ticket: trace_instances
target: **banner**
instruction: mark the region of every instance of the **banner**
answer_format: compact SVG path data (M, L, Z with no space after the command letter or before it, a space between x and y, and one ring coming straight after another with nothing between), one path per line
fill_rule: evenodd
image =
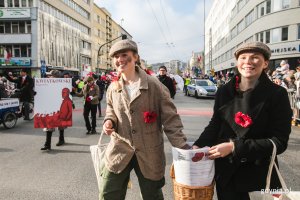
M72 102L70 93L72 89L72 78L35 78L35 89L36 93L34 101L35 103L35 107L34 112L35 110L34 121L34 128L44 128L65 127L72 126Z
M7 108L16 107L20 106L19 105L19 99L15 98L4 98L6 99L1 99L0 104L0 110Z

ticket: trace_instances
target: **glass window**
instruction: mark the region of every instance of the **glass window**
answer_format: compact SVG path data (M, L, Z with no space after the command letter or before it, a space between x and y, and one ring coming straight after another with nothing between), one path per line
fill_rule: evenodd
M20 57L20 49L19 45L18 45L14 46L14 48L13 53L14 51L13 57Z
M282 9L286 9L290 7L290 0L282 0Z
M271 0L267 0L269 1L266 1L266 14L270 13L271 11Z
M283 27L282 30L281 41L285 41L288 40L288 27Z
M22 0L22 7L27 7L27 5L26 0Z
M27 45L21 45L21 57L27 57Z
M31 57L31 46L29 46L27 47L28 57Z
M11 32L11 23L9 22L5 22L5 32L6 34L10 34Z
M263 32L260 32L259 35L259 41L262 42L263 42L263 38L264 40L263 35L264 35Z
M4 7L4 1L0 1L0 7Z
M244 29L245 25L244 20L242 20L242 21L238 23L237 28L237 33L239 33Z
M266 36L265 41L267 44L270 43L270 31L266 31L265 34L265 38Z
M30 22L25 23L27 24L27 33L31 33L31 22Z
M282 5L281 6L282 2L281 4L282 0L273 0L273 10L271 11L275 12L279 10L281 10L281 7Z
M19 24L19 33L25 33L25 21L20 21Z
M18 22L12 22L12 33L19 33L19 26Z
M14 0L14 6L16 7L20 7L19 0Z
M28 0L29 7L33 7L33 0Z
M272 35L271 39L272 43L279 42L280 40L281 29L279 28L274 29L272 31Z
M0 34L3 33L5 33L5 26L3 22L0 22Z
M250 12L245 18L245 23L246 27L251 24L254 20L254 10L250 11Z
M298 24L298 39L300 39L300 24ZM300 2L299 1L299 3L300 3Z
M7 3L8 7L13 7L13 0L7 0Z

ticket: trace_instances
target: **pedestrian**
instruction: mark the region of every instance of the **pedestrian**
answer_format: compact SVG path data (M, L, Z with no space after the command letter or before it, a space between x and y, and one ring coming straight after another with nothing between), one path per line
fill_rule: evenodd
M20 100L22 103L23 101L24 109L24 120L30 120L29 115L30 106L29 103L31 102L34 95L34 91L33 90L34 84L33 80L28 74L28 73L27 69L23 68L22 67L19 77L15 78L11 76L7 73L5 75L6 79L10 81L11 82L16 83L16 86L19 91L19 95L15 96L21 99Z
M62 94L63 101L62 102L60 110L61 115L60 116L61 120L63 117L65 121L68 120L68 121L71 120L72 116L70 116L70 110L72 107L72 103L69 97L69 90L63 89ZM51 150L51 145L52 135L54 131L55 133L55 128L44 128L43 131L46 132L46 140L44 146L40 149L44 151L47 150ZM59 140L56 145L56 146L60 146L65 144L64 134L64 130L68 127L65 126L58 126L59 134ZM60 78L60 72L57 70L51 70L50 72L46 73L48 79L49 78Z
M84 97L84 109L83 114L87 131L86 134L96 134L96 120L97 106L99 102L99 98L98 100L99 94L99 87L96 85L94 80L93 77L89 76L86 80L87 83L84 85L80 93L76 92L76 96L83 97ZM89 116L90 112L91 113L92 123L90 123Z
M188 91L187 86L190 84L191 80L189 76L188 74L185 79L184 86L184 93L186 97L188 95Z
M180 148L190 148L186 143L186 137L182 132L183 126L180 118L176 111L176 107L171 100L168 89L155 78L147 74L140 66L136 65L139 61L138 49L135 42L127 39L116 42L111 48L109 55L113 58L113 62L119 73L119 79L113 82L107 90L107 107L103 127L104 132L111 137L106 153L104 162L105 166L101 169L102 181L99 199L104 200L116 199L121 200L125 199L128 181L130 176L130 172L134 169L139 181L140 188L143 199L152 200L159 200L163 199L162 188L165 183L165 161L163 132L167 135L169 140L173 146Z
M277 154L281 154L286 150L291 129L291 121L292 113L286 89L273 83L266 75L265 70L268 66L271 53L270 49L266 44L259 42L243 43L234 53L237 60L237 67L238 73L226 84L219 89L215 99L214 112L210 122L201 134L199 138L194 144L193 148L208 146L210 147L208 154L210 159L215 159L215 176L217 195L219 200L250 200L248 192L255 191L262 191L266 186L266 179L270 162L270 157L272 154L273 146L269 138L276 144L277 150ZM273 170L271 181L271 189L277 189L281 187L275 168Z
M98 116L100 117L102 116L101 107L101 102L103 98L105 90L106 90L105 87L105 81L103 80L102 79L100 75L96 82L97 86L98 84L99 90L99 98L98 96L99 102L97 106L98 108Z
M176 93L176 90L174 88L174 84L172 78L171 78L166 74L167 72L167 68L164 66L160 66L159 69L159 74L158 78L160 82L164 84L169 90L171 98L175 99L174 98Z

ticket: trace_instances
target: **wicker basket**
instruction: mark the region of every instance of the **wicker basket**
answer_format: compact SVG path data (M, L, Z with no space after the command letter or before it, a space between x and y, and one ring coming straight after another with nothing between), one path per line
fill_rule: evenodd
M183 185L179 183L176 182L175 177L174 167L173 165L171 166L170 175L173 181L174 199L175 200L211 200L213 199L214 189L214 181L211 185L207 186L191 186Z

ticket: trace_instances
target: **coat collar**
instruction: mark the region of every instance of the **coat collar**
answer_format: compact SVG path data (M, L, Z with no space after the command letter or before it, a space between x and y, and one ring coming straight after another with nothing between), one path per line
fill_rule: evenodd
M239 94L235 89L236 79L232 79L228 84L228 86L224 88L225 90L224 94L228 94L228 100L224 105L219 108L219 110L222 115L224 120L227 121L230 126L238 137L242 137L247 134L247 133L252 127L244 128L239 125L235 123L234 117L237 112L241 112L250 116L254 125L261 111L265 104L265 103L271 92L268 88L272 84L265 73L263 72L260 77L258 81L259 81L255 88L251 91L246 92L243 94Z

